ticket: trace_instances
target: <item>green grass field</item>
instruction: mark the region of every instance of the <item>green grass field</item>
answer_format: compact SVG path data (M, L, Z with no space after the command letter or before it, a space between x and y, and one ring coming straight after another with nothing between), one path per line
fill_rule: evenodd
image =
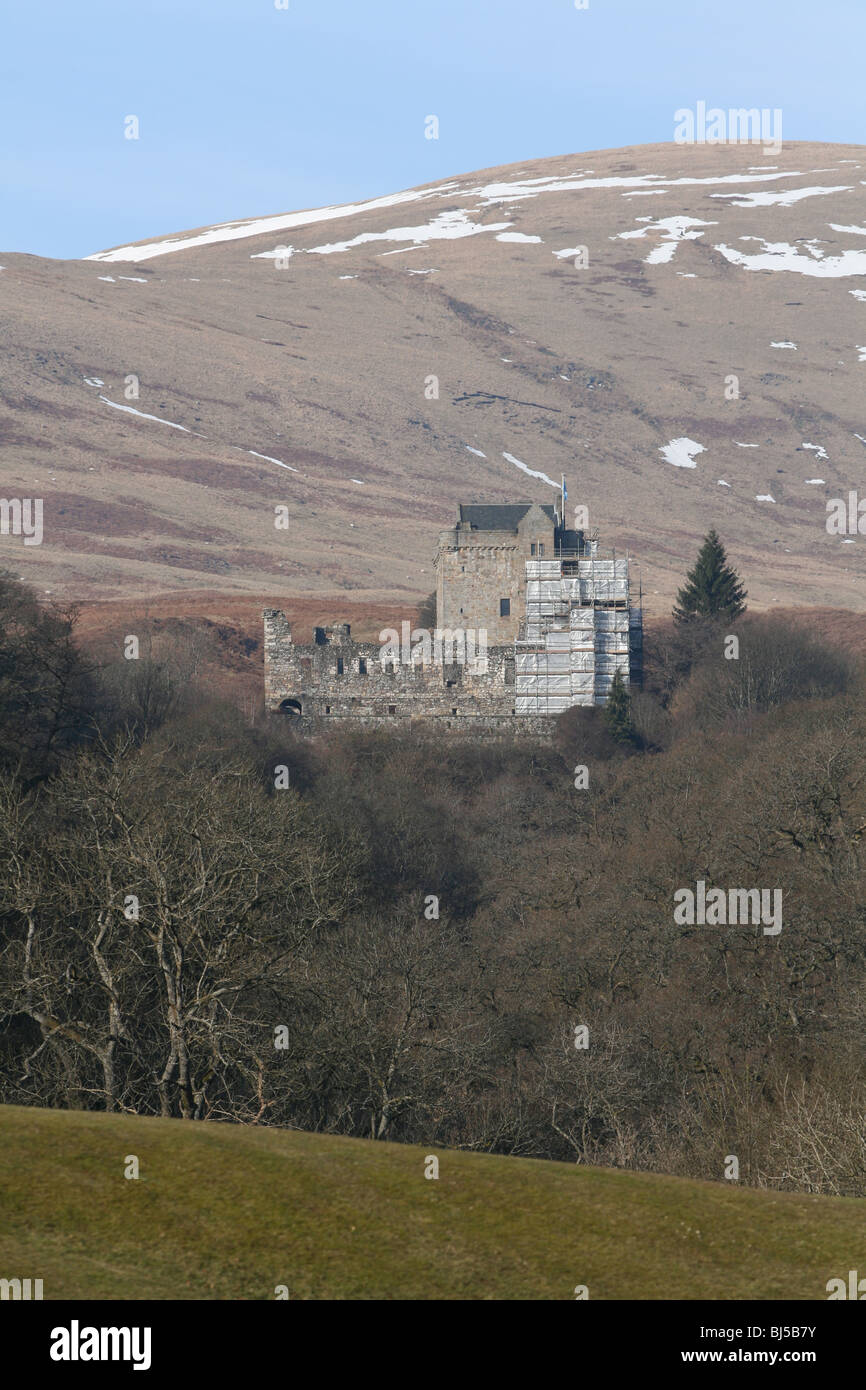
M286 1285L293 1299L573 1299L575 1286L586 1285L591 1299L826 1299L825 1282L865 1263L866 1202L753 1191L733 1185L439 1150L439 1180L425 1179L425 1149L302 1133L77 1112L0 1106L0 1277L43 1278L45 1299L274 1299L276 1285ZM140 1179L124 1178L126 1155L139 1158Z

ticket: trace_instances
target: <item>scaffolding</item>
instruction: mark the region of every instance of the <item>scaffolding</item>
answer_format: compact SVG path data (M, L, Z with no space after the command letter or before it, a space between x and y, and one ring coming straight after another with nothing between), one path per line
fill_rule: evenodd
M605 704L615 675L618 671L627 685L637 683L641 675L642 619L640 604L631 604L629 557L604 556L594 553L562 552L556 560L526 560L526 615L515 644L515 712L520 715L555 715L574 705Z

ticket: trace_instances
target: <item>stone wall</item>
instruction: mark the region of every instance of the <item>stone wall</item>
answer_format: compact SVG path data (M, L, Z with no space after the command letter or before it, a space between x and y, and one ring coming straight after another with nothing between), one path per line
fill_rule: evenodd
M547 743L553 742L556 724L555 718L544 716L483 715L467 712L454 716L450 714L412 713L396 716L364 714L351 716L351 727L380 728L398 731L446 731L451 735L484 742L505 741L512 742L520 737ZM307 715L298 717L293 725L306 735L323 735L340 723L333 716Z
M441 533L436 558L437 584L437 623L440 628L469 626L486 629L491 644L503 644L515 641L525 610L526 579L525 563L543 547L543 554L554 556L555 525L539 506L531 506L514 531L476 530L463 523ZM502 600L507 600L510 610L506 615L501 612Z
M469 625L486 630L488 643L502 644L515 639L525 603L525 561L522 551L515 545L491 545L485 544L440 551L437 561L437 622L440 627L454 628ZM507 600L509 613L501 614L502 600Z
M412 642L408 623L402 628L399 660L382 660L380 643L353 642L348 623L317 629L315 643L295 645L285 613L270 608L264 612L265 701L268 709L282 709L303 721L304 727L320 727L330 719L347 718L362 724L402 725L416 720L431 721L453 730L459 725L485 735L519 732L535 736L552 731L551 720L515 720L515 658L513 646L492 646L469 662L446 661L442 664L412 661L413 649L418 652L420 641Z

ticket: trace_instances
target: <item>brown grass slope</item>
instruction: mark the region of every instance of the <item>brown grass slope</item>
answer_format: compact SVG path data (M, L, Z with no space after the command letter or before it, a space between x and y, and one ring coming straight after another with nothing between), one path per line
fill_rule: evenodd
M725 258L718 246L753 255L766 244L789 244L802 261L833 260L864 247L866 154L862 147L797 143L768 158L756 146L654 146L570 155L465 175L421 191L415 201L135 261L54 261L23 255L2 256L0 315L5 366L0 391L0 459L4 495L45 497L45 540L40 547L0 538L0 560L56 596L119 599L209 591L405 602L432 590L435 537L462 498L553 500L554 490L504 458L505 452L556 481L567 474L571 504L585 503L604 540L639 556L648 610L663 611L702 534L715 523L749 581L753 603L866 608L863 540L848 545L825 530L825 501L864 484L866 423L864 407L866 304L852 294L865 279L746 269ZM495 230L417 245L380 239L387 230L425 225L445 214L540 241L502 241ZM683 435L705 446L693 469L671 467L658 450ZM669 244L663 218L696 218L666 264L647 261ZM185 432L114 409L103 398L184 427ZM768 205L751 196L835 189ZM287 269L256 255L291 245ZM586 245L588 268L554 253ZM532 181L570 179L585 186L555 190ZM290 507L288 532L273 525L279 504ZM725 378L739 377L739 399L725 399ZM131 375L141 383L137 400L123 396ZM346 250L309 253L366 236ZM623 182L653 175L656 188Z

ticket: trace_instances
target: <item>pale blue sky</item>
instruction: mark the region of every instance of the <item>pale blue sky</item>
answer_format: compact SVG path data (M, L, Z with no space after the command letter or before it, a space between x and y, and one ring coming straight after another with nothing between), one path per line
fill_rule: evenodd
M704 99L710 106L782 108L784 138L866 143L863 58L866 47L866 0L589 0L589 9L577 11L573 0L293 0L282 11L270 0L34 0L5 7L0 55L0 250L79 257L112 245L210 223L374 196L443 177L516 160L673 139L673 111ZM441 122L438 141L424 139L424 117L435 113ZM140 140L124 139L124 117L140 119Z

